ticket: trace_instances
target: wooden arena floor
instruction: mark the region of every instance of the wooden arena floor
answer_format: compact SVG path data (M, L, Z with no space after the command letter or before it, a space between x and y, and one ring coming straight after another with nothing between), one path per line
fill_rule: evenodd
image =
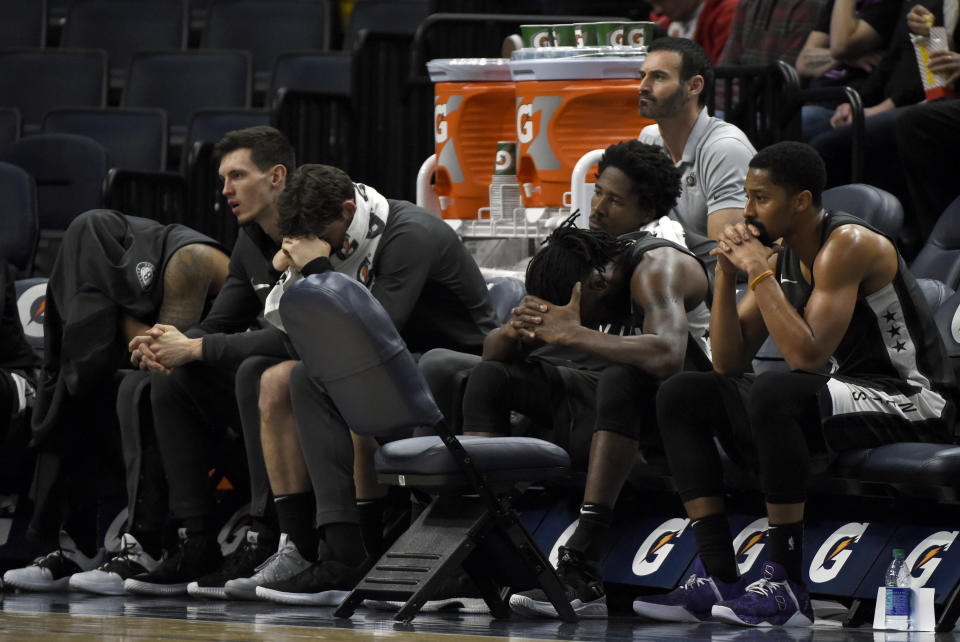
M350 620L335 619L330 608L287 607L265 603L200 601L184 598L100 597L73 594L4 594L0 614L0 640L239 640L381 640L387 642L445 642L456 639L487 640L636 640L649 641L674 640L748 642L758 641L851 642L935 642L960 640L960 634L874 632L870 628L842 629L837 622L821 619L810 629L775 630L742 629L717 623L691 624L657 624L626 617L587 621L572 626L550 621L520 620L498 621L486 616L450 614L422 614L409 624L393 622L390 613L362 609Z

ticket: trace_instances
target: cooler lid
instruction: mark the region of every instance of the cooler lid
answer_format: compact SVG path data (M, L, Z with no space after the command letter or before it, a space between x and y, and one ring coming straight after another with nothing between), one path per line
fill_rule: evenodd
M601 55L555 58L517 59L511 60L509 65L513 81L528 81L571 80L586 79L639 79L639 72L645 58L643 54L637 55Z
M426 64L430 79L434 82L492 81L503 81L508 82L512 80L508 59L502 58L458 58L454 59L437 59L429 61Z

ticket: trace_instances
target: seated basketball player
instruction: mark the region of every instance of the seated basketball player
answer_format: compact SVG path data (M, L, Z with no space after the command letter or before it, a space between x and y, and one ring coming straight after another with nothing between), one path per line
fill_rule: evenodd
M471 373L463 399L465 434L510 435L510 413L516 411L553 430L553 440L567 449L574 461L587 461L587 483L577 529L559 552L558 572L574 611L582 617L606 617L607 607L599 564L606 550L605 537L616 501L642 444L656 446L655 396L661 380L685 368L705 368L709 364L704 336L708 314L704 300L709 285L702 263L684 247L641 231L616 238L602 232L563 226L555 231L527 267L527 295L509 322L487 337L482 362ZM541 589L513 595L509 604L518 613L556 617L556 611ZM552 350L537 351L544 344Z
M39 450L34 489L37 503L30 529L35 537L50 541L62 525L59 549L24 568L9 571L3 576L6 584L28 590L63 590L74 573L91 570L101 562L97 536L97 504L104 478L121 461L115 405L117 383L112 375L128 363L127 342L157 321L186 328L198 321L208 301L218 293L226 277L228 258L215 241L182 225L168 225L107 210L92 210L77 217L68 227L48 284L44 321L45 353L32 420L33 436ZM109 480L122 488L121 476ZM151 559L159 558L158 542Z
M824 163L812 146L786 141L761 150L751 161L746 181L745 223L725 227L719 239L710 332L715 373L679 373L660 386L657 402L659 426L675 483L692 525L699 553L695 574L668 595L637 598L634 611L661 620L696 621L713 618L749 626L810 626L813 615L802 572L803 517L808 482L815 465L828 461L831 453L894 442L946 440L953 421L955 380L926 301L892 241L853 215L821 208L821 194L826 178ZM760 580L745 587L739 577L725 508L722 470L715 437L735 461L758 471L770 525L767 535L768 558ZM769 334L792 371L747 374L753 356ZM737 269L749 275L749 290L738 304L734 287ZM765 238L783 238L782 253L767 244Z

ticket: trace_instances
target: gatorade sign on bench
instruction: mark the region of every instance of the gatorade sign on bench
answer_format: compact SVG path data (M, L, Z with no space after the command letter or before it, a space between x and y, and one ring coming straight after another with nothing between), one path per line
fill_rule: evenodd
M518 176L524 205L528 207L563 206L563 194L569 190L572 171L580 157L589 151L622 141L636 138L643 127L654 122L639 115L637 101L640 68L645 56L589 51L567 57L523 59L523 55L510 61L510 70L516 85L515 125L518 144Z
M498 141L513 141L515 134L513 121L514 87L506 59L440 59L427 62L428 73L435 84L434 132L437 163L435 187L443 218L475 219L479 208L488 206L491 171L496 157Z

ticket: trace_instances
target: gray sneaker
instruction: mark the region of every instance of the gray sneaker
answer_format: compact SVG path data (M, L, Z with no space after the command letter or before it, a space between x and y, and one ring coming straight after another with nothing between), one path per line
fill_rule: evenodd
M281 534L277 551L262 564L256 568L256 572L250 578L238 578L227 581L224 585L224 591L227 598L242 600L257 600L256 588L262 584L287 579L310 567L312 563L304 559L300 554L295 544L290 540L286 534Z

